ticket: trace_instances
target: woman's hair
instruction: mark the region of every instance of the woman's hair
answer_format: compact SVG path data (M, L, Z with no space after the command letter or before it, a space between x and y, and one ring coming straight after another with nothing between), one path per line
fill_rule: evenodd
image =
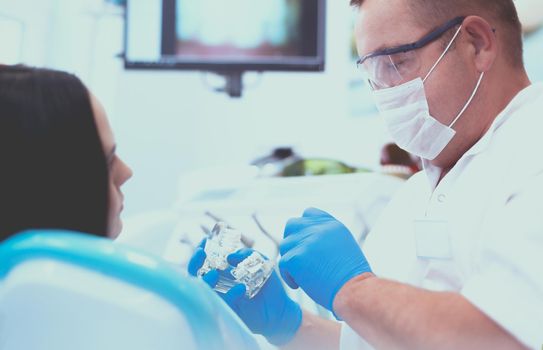
M73 75L58 71L20 66L0 66L0 241L19 231L27 229L67 229L103 236L107 235L108 187L108 167L96 125L88 91L81 81Z

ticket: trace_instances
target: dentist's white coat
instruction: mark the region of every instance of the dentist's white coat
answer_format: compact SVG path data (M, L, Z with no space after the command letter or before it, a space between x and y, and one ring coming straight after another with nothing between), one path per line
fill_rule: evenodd
M385 211L364 244L364 251L376 275L435 291L453 291L459 293L526 345L539 350L543 345L543 84L534 84L521 92L497 118L485 136L468 151L436 188L440 171L426 162L425 170L410 179ZM341 342L342 349L359 349L368 346L349 326L343 325ZM415 222L420 219L431 220L435 223L428 237L417 232Z

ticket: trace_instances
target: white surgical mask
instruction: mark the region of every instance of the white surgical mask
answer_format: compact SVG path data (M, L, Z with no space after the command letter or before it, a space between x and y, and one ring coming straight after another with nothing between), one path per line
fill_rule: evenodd
M476 94L484 76L484 72L481 73L477 83L469 99L450 125L444 125L430 115L429 108L424 88L424 83L443 58L460 32L461 26L457 31L449 44L424 79L419 78L395 87L373 91L373 96L378 109L384 120L395 143L407 152L428 160L433 160L440 154L455 136L456 131L452 128L468 107Z

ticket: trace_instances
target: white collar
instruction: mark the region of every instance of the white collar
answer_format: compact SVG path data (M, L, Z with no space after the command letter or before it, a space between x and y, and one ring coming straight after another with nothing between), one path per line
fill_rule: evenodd
M496 131L517 111L530 101L543 94L543 83L535 83L537 84L532 84L522 90L516 95L502 112L496 117L488 131L462 156L455 167L464 159L467 157L476 155L486 150ZM423 168L428 178L430 184L432 188L436 188L442 173L442 168L432 165L427 159L422 159Z

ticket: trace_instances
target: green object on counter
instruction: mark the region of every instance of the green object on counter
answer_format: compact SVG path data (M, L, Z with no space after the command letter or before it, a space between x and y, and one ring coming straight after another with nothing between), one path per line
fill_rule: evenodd
M328 175L347 174L365 172L370 172L371 170L363 168L355 168L339 161L328 159L306 159L297 161L287 166L283 169L282 176L286 177L303 176Z

